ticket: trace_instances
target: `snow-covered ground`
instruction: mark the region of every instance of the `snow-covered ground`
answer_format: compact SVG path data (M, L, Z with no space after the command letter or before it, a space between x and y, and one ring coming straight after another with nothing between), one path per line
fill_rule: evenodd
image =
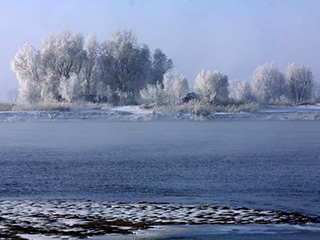
M242 112L236 113L228 113L220 112L212 113L210 117L197 116L197 115L189 113L177 113L177 114L153 111L152 109L145 109L140 106L131 106L113 107L101 109L93 108L75 109L68 111L58 111L54 110L40 111L6 111L0 112L0 122L40 121L68 121L66 120L77 121L93 120L104 121L142 121L165 120L179 120L192 121L215 120L235 120L246 119L269 120L320 120L320 106L316 105L304 105L302 106L280 106L278 107L270 106L262 108L258 111L253 113Z

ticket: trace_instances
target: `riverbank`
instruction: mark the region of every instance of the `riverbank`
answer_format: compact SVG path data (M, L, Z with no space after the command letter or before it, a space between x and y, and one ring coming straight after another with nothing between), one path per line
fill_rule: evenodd
M146 109L141 106L129 106L115 107L107 106L103 107L69 108L65 108L49 110L44 110L41 108L37 108L41 110L25 111L0 111L0 122L14 122L37 121L86 121L90 120L105 121L187 121L197 121L220 120L280 120L307 120L311 121L316 120L320 120L320 106L316 105L303 105L299 106L265 106L254 112L213 112L206 116L194 114L186 112L175 113L162 111L156 111L152 109Z

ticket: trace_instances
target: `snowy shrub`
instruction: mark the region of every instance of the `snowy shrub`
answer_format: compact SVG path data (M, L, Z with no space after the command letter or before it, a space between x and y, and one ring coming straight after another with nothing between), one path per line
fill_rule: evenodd
M153 109L156 111L170 113L190 113L208 118L213 117L215 112L233 113L240 112L253 112L257 111L261 106L257 103L252 102L246 103L231 102L228 104L218 105L214 105L207 101L203 100L193 99L187 103L181 104L170 104L157 106Z
M69 103L52 103L46 102L48 103L39 102L37 103L20 103L15 105L12 109L14 111L43 111L50 110L63 111L67 111L69 110L74 106Z
M260 106L258 103L253 102L249 102L247 103L233 104L225 106L219 109L217 109L217 112L237 113L238 112L246 112L250 113L255 112L258 110L259 110Z
M227 100L229 95L228 86L229 86L228 81L228 76L224 75L217 71L213 72L214 73L207 71L208 72L202 71L201 72L196 78L194 89L199 94L206 100L207 100L211 102L220 102L225 101Z
M213 114L214 114L215 111L214 106L206 101L196 100L192 100L188 103L191 107L190 112L199 116L205 116L207 117Z
M177 104L182 102L182 97L188 93L189 89L188 82L186 78L182 75L173 75L169 73L166 73L163 78L163 88L160 82L155 85L150 84L144 89L140 91L140 95L142 100L146 103L153 103L157 105L170 104Z
M12 111L12 110L15 105L14 103L10 103L0 102L0 111Z
M165 96L164 91L160 83L158 82L156 85L150 84L147 85L146 88L142 89L140 92L141 99L146 103L149 104L155 103L157 105L161 105L165 103Z
M281 96L285 94L285 79L284 74L279 71L277 67L270 63L267 63L258 67L255 71L253 75L252 82L252 88L253 92L257 99L261 102L267 103L273 101L278 101Z
M180 104L170 104L157 106L153 109L156 111L176 114L181 113L191 113L200 116L208 117L215 112L214 107L214 106L207 101L198 100L192 99L194 100L190 100L188 103Z

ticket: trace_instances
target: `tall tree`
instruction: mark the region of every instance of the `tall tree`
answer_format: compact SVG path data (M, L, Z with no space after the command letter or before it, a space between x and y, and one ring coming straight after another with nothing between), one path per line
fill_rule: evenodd
M103 73L103 77L112 90L121 93L121 98L126 97L128 102L135 100L135 93L145 86L146 81L145 77L148 75L150 63L150 56L148 47L146 45L141 48L137 43L136 37L132 33L131 31L118 31L114 33L111 41L106 41L102 44L101 49L100 62Z
M301 103L301 102L309 100L312 98L313 88L314 85L313 82L314 77L310 69L302 65L297 66L293 63L288 66L287 70L286 81L288 87L289 93L289 98L293 101L297 103Z
M61 79L69 79L73 75L79 76L82 70L85 58L85 52L83 49L84 44L84 40L82 35L77 33L72 34L68 31L64 31L56 36L49 34L48 37L43 40L42 45L41 57L42 61L42 66L44 70L44 85L42 91L42 97L51 101L57 100L61 100L61 95L58 91Z
M19 97L21 101L30 102L36 102L40 101L40 95L42 80L42 74L40 64L41 66L41 57L39 52L33 47L29 44L25 44L16 54L14 60L11 61L11 68L16 74L19 81L20 86L19 91Z
M86 55L85 60L83 66L83 77L82 75L84 89L84 93L87 94L95 94L96 92L96 87L98 83L99 74L98 63L98 53L99 45L95 36L96 35L90 34L86 40L85 49Z
M279 70L273 63L267 63L258 67L255 71L252 78L252 88L253 92L259 101L262 102L278 101L285 93L285 78L283 73L279 71Z
M156 49L153 55L152 68L151 73L151 77L149 83L152 84L156 84L158 81L162 86L163 82L163 78L165 73L169 71L173 67L173 63L171 59L168 59L166 55L159 49Z

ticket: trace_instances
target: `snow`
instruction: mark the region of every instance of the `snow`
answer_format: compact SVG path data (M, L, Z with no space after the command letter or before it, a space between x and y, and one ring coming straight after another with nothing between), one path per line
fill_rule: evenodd
M120 107L115 107L111 108L112 111L125 112L133 114L152 114L153 112L152 110L142 109L141 107L137 106L124 106Z

